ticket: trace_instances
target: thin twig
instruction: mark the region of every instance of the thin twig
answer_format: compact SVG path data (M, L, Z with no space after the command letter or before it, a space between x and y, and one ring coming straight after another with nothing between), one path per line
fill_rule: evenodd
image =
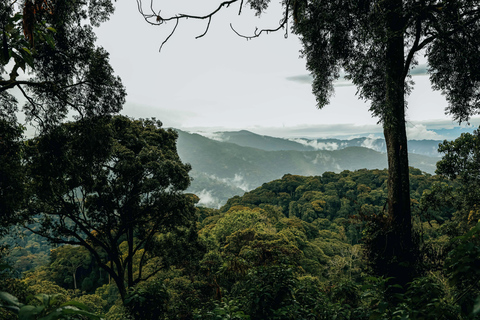
M168 36L162 43L160 46L159 51L160 53L162 49L162 48L164 45L171 37L174 33L179 23L179 19L177 19L176 22L175 26L172 31Z
M208 23L206 28L203 34L202 34L198 36L194 38L197 39L198 39L204 36L205 36L209 29L211 21L211 17L209 17Z

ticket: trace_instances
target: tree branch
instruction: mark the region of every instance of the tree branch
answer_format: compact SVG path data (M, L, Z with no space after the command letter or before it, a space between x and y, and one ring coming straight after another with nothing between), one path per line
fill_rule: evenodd
M179 20L176 20L176 22L175 26L172 31L169 35L162 43L159 49L159 52L161 52L161 50L164 44L169 40L176 30L177 27L179 23Z
M262 33L276 32L280 30L281 29L285 28L285 32L284 37L288 39L288 27L289 11L290 3L288 0L285 5L285 12L283 17L280 21L278 27L273 29L264 29L258 30L260 29L256 28L253 35L251 36L246 36L241 34L235 30L232 24L230 24L231 29L239 36L248 40L255 38L259 38Z
M174 20L187 19L191 19L204 20L210 18L218 12L224 7L229 7L233 3L234 3L240 0L235 0L225 1L221 3L215 10L203 16L199 16L186 14L180 14L172 17L164 18L160 16L160 10L157 14L153 8L153 0L151 2L150 8L152 12L151 14L144 14L142 7L142 0L137 0L137 6L140 13L143 16L147 23L154 25L160 25L166 22ZM154 19L153 22L149 19Z
M240 2L238 14L241 15L244 0L231 0L220 3L216 9L205 15L200 15L180 14L166 18L161 16L161 9L157 12L153 7L153 0L150 0L150 9L151 13L145 13L142 4L142 0L137 0L137 7L139 12L143 17L147 23L158 26L169 21L175 20L175 26L167 37L160 46L159 52L172 36L175 32L181 19L185 19L208 20L207 25L203 33L194 38L197 39L203 37L208 33L213 15L219 12L222 8L227 7L236 2ZM245 36L236 31L230 23L231 29L239 36L248 39L257 38L263 33L275 32L286 27L285 38L288 38L288 23L290 2L288 1L285 5L285 13L277 28L271 29L260 29L256 28L253 36Z
M403 77L404 81L407 76L410 69L410 64L411 64L414 57L415 53L419 51L419 43L421 35L421 21L420 17L418 17L416 23L416 27L415 38L414 43L408 54L404 67L404 72Z

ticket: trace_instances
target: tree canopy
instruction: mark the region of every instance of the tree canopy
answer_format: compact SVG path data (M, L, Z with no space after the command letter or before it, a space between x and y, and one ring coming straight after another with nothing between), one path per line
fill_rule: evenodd
M107 20L114 9L111 1L75 1L27 0L23 1L8 0L0 2L0 36L1 40L0 67L0 214L3 228L15 221L13 211L21 204L23 197L23 169L21 160L23 147L21 141L25 129L17 118L18 113L23 113L28 124L33 125L38 132L44 131L64 120L68 115L78 119L115 113L122 109L126 94L120 78L115 75L109 63L109 55L105 50L95 44L96 38L92 28ZM21 100L25 101L24 106L19 105Z
M119 78L115 76L108 60L108 53L102 48L95 45L96 37L91 26L97 26L108 18L114 9L110 1L40 1L27 0L20 3L11 0L0 3L0 24L2 35L2 57L0 65L0 97L2 104L0 115L11 118L19 111L17 100L11 90L16 89L26 100L23 110L29 120L33 120L44 127L51 123L55 123L65 118L68 112L72 111L79 117L107 114L121 110L125 97L125 91Z
M475 220L475 217L479 214L480 194L480 128L473 132L473 134L468 133L464 133L458 138L453 141L445 141L439 146L439 151L444 153L442 160L437 163L437 173L445 176L453 180L455 179L460 183L461 187L460 195L456 196L457 207L467 212L471 211L471 219Z
M177 135L175 131L161 129L161 122L154 120L131 120L122 116L110 118L103 117L63 124L28 142L28 175L30 198L28 209L33 222L40 224L40 228L30 230L47 238L54 243L84 246L97 261L98 265L108 272L117 285L123 299L127 288L154 275L162 268L162 263L150 257L151 265L146 266L147 258L153 251L156 234L161 231L165 232L179 225L189 224L193 213L193 199L182 193L190 183L189 172L190 166L182 163L177 155L175 144Z

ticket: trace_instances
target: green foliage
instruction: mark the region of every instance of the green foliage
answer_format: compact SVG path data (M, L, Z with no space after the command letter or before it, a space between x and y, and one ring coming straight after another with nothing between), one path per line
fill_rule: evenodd
M0 106L0 227L0 237L6 234L9 226L19 221L23 217L17 212L23 203L24 191L25 172L22 164L23 146L21 139L23 134L24 128L21 126L10 122L4 119L2 115L3 111Z
M462 313L467 314L472 313L476 304L475 298L480 294L479 281L480 283L480 274L479 270L480 266L480 222L465 234L453 239L453 250L450 251L446 260L445 267L450 283L456 286L457 290L456 299L462 308Z
M199 208L197 217L192 215L192 223L155 234L149 248L154 253L145 256L143 270L150 275L150 270L159 270L147 280L137 283L129 288L123 301L114 282L98 287L94 295L78 291L74 300L88 306L95 312L106 312L105 319L326 319L473 319L474 299L480 292L468 283L478 283L474 272L478 253L475 248L477 230L465 237L449 242L450 230L455 227L457 212L452 216L452 210L434 204L442 196L430 196L445 186L444 180L412 170L412 199L418 199L419 209L428 208L428 213L418 216L416 224L424 233L424 241L440 250L453 248L444 273L442 269L444 256L437 256L439 264L425 264L425 268L436 266L427 273L432 276L416 279L401 290L393 279L365 278L369 271L363 254L365 245L357 242L366 222L351 215L370 218L382 210L385 186L385 171L363 171L357 172L327 173L319 177L290 176L262 186L272 194L267 203L258 203L257 194L267 194L260 189L232 200L228 211ZM52 251L52 264L28 273L23 283L39 294L43 288L50 294L62 293L59 299L70 300L73 293L54 284L51 278L69 276L61 257L64 253L74 258L80 247L63 246ZM311 210L324 214L311 222L305 213ZM84 279L96 279L94 268L91 264L81 272L92 272ZM287 217L291 201L297 204L297 214ZM128 243L124 238L119 248L123 255L128 254ZM137 264L141 258L139 253L131 259ZM289 192L289 202L283 202L285 191ZM134 244L138 242L142 233L135 233ZM133 267L134 276L139 274L139 268ZM455 183L447 186L455 190ZM367 204L372 211L364 210ZM438 221L428 220L438 216ZM64 288L72 284L64 282Z
M27 100L23 109L28 120L34 120L44 129L65 119L69 111L75 111L77 116L86 117L116 113L121 109L125 99L125 90L119 78L113 75L113 70L108 61L108 53L102 48L95 46L95 36L92 26L97 26L108 19L113 10L111 1L53 1L48 0L40 2L28 1L20 3L13 1L3 1L0 5L0 24L2 40L2 50L0 60L0 99L2 103L0 110L1 118L8 113L12 123L17 122L14 115L18 108L18 102L9 91L17 87Z
M60 277L64 279L60 281L62 284L65 283L72 285L73 289L77 290L77 273L79 268L83 267L85 268L89 266L91 258L89 253L86 248L82 247L75 247L68 245L64 245L66 246L61 246L51 251L50 260L51 258L50 270L61 274Z
M0 308L3 308L15 311L18 315L18 320L45 320L68 319L76 318L76 316L81 316L87 319L94 319L99 320L103 318L99 315L89 312L86 306L80 303L74 301L64 302L58 299L60 295L52 295L40 294L30 297L28 302L32 304L25 305L19 302L17 298L6 292L0 292Z
M169 294L165 285L157 281L152 281L143 286L143 288L131 288L127 294L124 304L129 314L133 316L136 319L148 319L157 320L164 319L167 312L168 306Z
M480 216L478 213L480 200L480 177L478 173L480 170L480 129L476 129L473 134L463 133L460 137L453 141L444 141L439 147L439 152L444 153L442 160L437 163L437 173L445 176L459 183L461 188L454 198L457 208L472 216L469 220L477 220Z
M93 256L97 264L109 274L118 287L121 297L125 296L127 287L131 287L158 272L160 268L154 261L153 239L159 231L167 232L178 226L189 225L194 215L193 198L181 192L188 187L190 180L188 173L190 166L182 163L177 155L175 145L177 134L172 130L161 129L161 122L154 120L131 120L122 116L110 118L100 117L61 125L52 129L49 133L29 141L29 168L30 190L32 197L28 209L33 219L40 224L40 229L31 231L46 237L52 242L78 245L86 248ZM147 264L147 257L151 263Z
M247 315L241 310L241 306L239 300L225 300L220 302L215 302L215 306L213 310L208 311L203 314L199 311L196 312L194 319L203 319L214 320L233 319L237 320L242 319L248 320L251 319L249 315Z

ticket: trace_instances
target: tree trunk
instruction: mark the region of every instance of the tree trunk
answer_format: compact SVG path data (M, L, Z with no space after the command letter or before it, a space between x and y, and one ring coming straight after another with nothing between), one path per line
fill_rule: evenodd
M415 263L414 247L412 239L412 232L408 156L407 141L405 121L405 89L404 66L405 62L404 53L404 24L402 15L403 9L402 0L386 0L386 28L387 32L386 55L386 96L383 125L387 151L389 176L388 177L388 220L390 224L388 228L390 235L384 238L388 240L385 244L386 251L392 256L386 258L391 260L387 265L386 275L395 278L395 282L404 285L412 280L413 275L412 271Z
M133 231L133 227L129 227L127 235L128 250L128 254L126 259L127 275L127 286L129 287L133 286L133 249L134 243L133 238L134 236Z

